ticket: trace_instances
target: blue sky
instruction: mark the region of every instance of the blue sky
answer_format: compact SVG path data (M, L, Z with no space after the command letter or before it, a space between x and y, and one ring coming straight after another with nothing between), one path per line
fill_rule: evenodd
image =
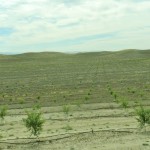
M87 0L23 0L25 1L17 0L0 0L0 53L16 53L33 52L46 51L71 52L101 51L106 51L112 50L112 51L124 49L134 48L139 49L150 49L150 43L149 41L150 37L150 0L93 0L95 1Z
M7 36L13 33L13 28L3 27L1 27L0 30L0 36Z

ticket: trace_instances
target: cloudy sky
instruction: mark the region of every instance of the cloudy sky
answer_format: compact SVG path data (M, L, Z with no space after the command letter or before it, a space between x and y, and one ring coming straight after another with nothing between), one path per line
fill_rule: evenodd
M150 0L0 0L0 53L17 53L41 51L77 52L111 50L130 49L128 48L146 49L150 48Z

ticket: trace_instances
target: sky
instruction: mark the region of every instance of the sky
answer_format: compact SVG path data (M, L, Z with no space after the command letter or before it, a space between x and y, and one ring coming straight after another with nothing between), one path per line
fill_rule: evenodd
M78 52L101 51L112 51L124 49L150 49L150 0L0 0L0 53L11 53L38 52L45 51L70 52Z

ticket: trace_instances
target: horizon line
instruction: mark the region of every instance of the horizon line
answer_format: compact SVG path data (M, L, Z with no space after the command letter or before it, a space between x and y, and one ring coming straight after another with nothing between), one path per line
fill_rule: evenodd
M22 52L21 53L17 52L0 52L0 55L6 55L8 56L11 55L9 56L16 55L26 54L35 53L33 54L38 53L58 53L67 54L71 54L86 53L90 53L105 52L116 52L120 51L133 50L138 50L136 51L141 50L150 50L150 49L135 49L131 48L133 49L126 49L112 50L103 50L99 51L101 50L93 51L82 51L84 52L80 51L76 51L68 52L54 51L36 51Z

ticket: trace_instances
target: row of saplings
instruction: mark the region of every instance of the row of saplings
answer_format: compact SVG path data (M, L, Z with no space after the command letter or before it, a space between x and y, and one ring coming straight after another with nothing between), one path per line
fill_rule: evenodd
M35 107L30 111L26 111L27 115L27 118L25 118L24 117L23 122L26 127L31 133L31 135L33 135L37 137L38 137L42 130L43 125L45 122L46 121L42 118L42 114L40 110L40 107ZM146 130L146 126L149 125L150 125L150 109L146 108L144 108L141 104L140 108L136 109L135 110L136 116L137 116L136 118L139 123L140 129L145 128L145 132ZM3 122L4 120L5 115L6 117L7 111L7 107L3 106L1 107L0 108L0 117Z

